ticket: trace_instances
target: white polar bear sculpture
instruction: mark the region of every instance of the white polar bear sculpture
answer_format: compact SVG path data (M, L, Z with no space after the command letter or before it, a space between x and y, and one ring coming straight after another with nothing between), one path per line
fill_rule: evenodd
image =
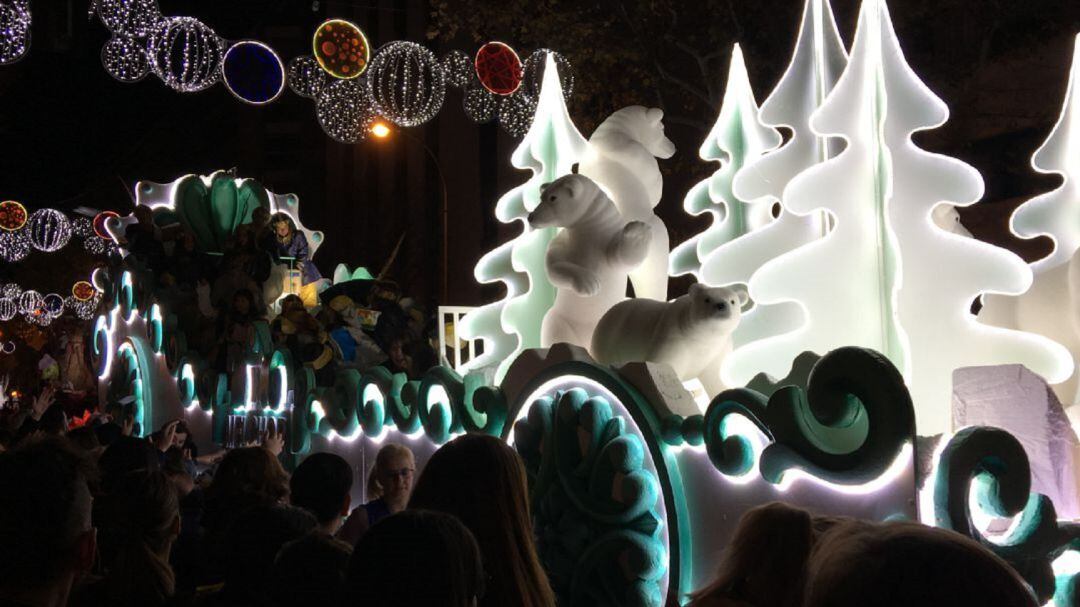
M670 365L682 382L698 378L711 399L725 389L720 377L721 364L732 348L732 334L740 323L742 307L749 301L746 292L726 287L709 287L695 282L690 288L689 293L669 302L646 299L631 299L615 305L600 321L593 335L591 353L598 362L615 365L638 361L664 363Z
M667 301L669 237L665 224L653 211L661 200L663 181L656 158L669 158L675 153L675 146L665 135L662 121L663 113L661 109L631 106L616 111L597 127L590 139L588 151L579 166L579 172L597 182L607 191L626 220L644 222L652 231L651 245L644 262L629 273L635 296Z
M574 344L588 349L596 325L607 310L625 298L628 271L642 262L649 247L650 229L640 221L626 221L611 200L590 178L577 174L569 174L541 187L540 203L528 217L529 225L535 229L554 227L564 228L551 240L546 253L545 265L549 280L558 289L553 306L544 316L541 329L541 346L548 347L559 342Z

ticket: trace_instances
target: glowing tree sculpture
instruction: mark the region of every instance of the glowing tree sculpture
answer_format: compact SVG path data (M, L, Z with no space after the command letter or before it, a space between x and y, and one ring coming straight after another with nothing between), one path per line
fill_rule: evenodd
M528 226L527 217L539 202L540 186L570 172L585 152L587 144L572 122L567 111L555 62L548 54L539 100L532 125L510 160L515 167L533 171L532 179L503 195L496 204L495 215L503 223L519 222L524 228L519 236L488 253L479 262L475 270L476 279L482 283L503 282L508 292L503 300L481 307L462 319L461 335L466 339L483 339L483 354L470 361L466 368L472 370L496 364L495 381L500 381L511 363L523 349L540 347L540 327L544 314L554 301L556 291L547 278L544 262L547 246L556 233L554 227L535 231Z
M1022 293L1032 282L1031 272L1020 259L1006 250L943 231L932 222L932 209L948 200L967 206L983 195L979 173L960 161L918 149L910 139L914 132L942 125L949 115L946 107L916 76L904 59L883 0L864 0L848 67L809 124L816 133L843 137L848 144L838 155L801 173L788 184L782 197L786 209L802 217L826 210L834 227L823 237L765 264L750 280L751 297L764 304L797 301L805 311L805 323L794 332L757 341L742 348L743 366L783 376L797 354L808 349L821 353L846 345L867 346L885 354L906 376L915 403L920 433L931 434L949 430L952 374L959 367L1022 362L1054 383L1065 379L1070 371L1068 354L1062 347L1040 336L980 325L969 311L972 300L982 292Z
M759 118L764 125L787 128L792 136L783 146L777 137L768 142L767 154L746 155L746 165L735 173L733 182L728 183L725 194L738 201L748 201L748 213L770 217L776 201L782 201L783 190L791 179L804 170L834 155L836 146L810 128L810 116L819 107L838 79L847 63L847 56L836 26L828 0L806 0L800 29L790 63L780 81L761 106ZM783 209L775 220L701 255L700 280L711 285L748 284L752 275L767 261L821 236L826 231L821 213L800 216ZM803 314L796 304L789 302L771 305L755 302L754 308L746 312L735 336L736 346L796 329ZM729 74L729 90L736 82ZM746 373L753 375L758 369L748 369ZM746 98L751 95L747 84Z
M712 223L704 232L677 246L672 252L669 271L674 276L691 273L700 280L701 262L714 252L741 236L766 225L772 218L770 201L743 201L731 192L733 178L741 168L765 152L779 145L781 138L776 130L762 125L758 120L758 110L750 84L741 49L737 43L733 48L725 93L719 115L707 138L700 148L699 155L703 160L720 161L721 167L708 178L695 185L686 196L683 203L684 209L692 215L711 214Z
M1080 222L1075 221L1080 214L1080 34L1076 38L1073 62L1062 112L1057 123L1049 136L1032 157L1032 166L1038 172L1062 175L1063 182L1057 189L1029 200L1017 208L1011 219L1011 228L1018 236L1029 238L1045 235L1054 239L1054 250L1050 255L1033 263L1032 268L1037 274L1066 263L1080 246Z

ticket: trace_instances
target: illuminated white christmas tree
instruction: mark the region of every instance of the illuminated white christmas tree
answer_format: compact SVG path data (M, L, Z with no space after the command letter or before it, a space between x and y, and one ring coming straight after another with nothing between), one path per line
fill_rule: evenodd
M827 159L836 146L809 128L810 116L821 104L838 79L847 63L847 56L836 26L828 0L806 0L799 32L788 68L761 107L758 120L775 134L773 127L787 128L791 133L790 139L780 147L780 138L772 139L769 146L746 158L746 165L728 177L726 194L739 201L748 201L749 213L772 218L772 210L790 179L804 170ZM778 217L702 255L699 280L711 285L747 284L753 274L766 262L821 236L825 230L822 213L799 216L782 209ZM736 347L770 336L794 330L802 320L802 310L792 302L768 305L757 302L745 314L734 337ZM757 370L747 369L739 375L753 375ZM730 363L738 364L738 357L730 357Z
M1016 209L1010 223L1012 231L1019 236L1029 238L1045 235L1054 240L1054 249L1050 255L1033 263L1032 267L1036 274L1052 269L1068 261L1080 246L1080 34L1075 43L1073 61L1062 111L1057 123L1046 140L1032 157L1032 166L1037 172L1060 175L1063 179L1062 184L1054 190L1029 200Z
M496 204L495 214L499 221L507 224L517 222L522 225L522 233L514 239L498 247L481 258L475 270L476 279L482 283L503 282L508 292L502 300L481 307L462 318L461 337L483 340L483 354L468 362L465 368L471 370L496 365L494 379L498 383L519 353L525 349L540 347L540 328L543 317L554 301L556 291L547 278L544 262L547 246L556 233L555 227L535 231L528 225L527 216L539 204L540 186L570 172L584 154L587 144L571 120L567 111L555 62L550 54L547 58L537 109L530 129L512 155L511 162L516 167L533 171L532 179L503 195Z
M779 146L781 139L776 130L762 125L758 120L758 109L749 80L741 48L737 44L733 47L725 92L718 118L699 150L701 159L720 162L720 168L708 178L695 185L688 193L683 202L684 209L691 215L711 215L711 224L706 230L674 248L671 254L669 271L671 275L693 274L699 281L702 261L739 237L763 226L772 220L771 201L744 201L735 196L732 191L732 182L737 172L765 152Z
M864 0L848 67L809 124L816 133L844 138L846 146L838 155L801 173L790 182L781 196L785 209L803 217L828 212L831 228L823 237L766 263L750 280L750 294L763 305L795 301L804 309L805 321L796 331L754 342L737 351L740 369L751 368L783 377L795 357L805 349L823 353L841 346L858 345L881 351L906 375L914 402L921 435L949 430L952 372L964 366L1022 363L1052 382L1061 381L1071 372L1069 354L1060 346L1041 336L980 325L969 311L972 300L982 292L1021 293L1031 284L1031 272L1021 259L1006 250L938 229L931 217L933 208L948 201L966 207L982 196L982 180L973 168L955 159L921 150L911 142L912 133L942 125L949 115L946 106L918 78L904 60L884 0Z

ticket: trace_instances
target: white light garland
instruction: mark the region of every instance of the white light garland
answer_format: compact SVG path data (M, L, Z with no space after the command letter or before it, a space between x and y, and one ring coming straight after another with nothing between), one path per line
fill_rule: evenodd
M101 62L107 73L115 79L122 82L136 82L146 77L150 72L150 67L144 46L131 37L116 35L106 42L101 51Z
M24 314L31 314L42 304L42 297L40 293L34 290L28 290L21 293L18 297L16 301L19 311Z
M399 126L412 127L421 125L433 118L441 108L444 100L446 80L442 65L431 51L416 43L407 41L396 41L383 46L371 61L366 79L370 96L379 114Z
M198 92L215 84L220 77L220 66L224 52L224 43L210 27L191 17L169 17L159 22L150 34L147 45L151 69L167 85L180 92Z
M54 252L64 247L68 242L72 234L70 224L66 216L59 211L52 209L40 209L31 214L26 226L31 244L34 248L46 252Z
M49 293L42 298L41 308L51 316L55 318L63 314L65 306L64 298L58 294L54 293Z
M73 233L77 236L83 238L91 237L97 235L94 231L92 221L86 217L79 217L71 221L72 229Z
M458 50L450 50L443 58L441 62L446 78L446 85L464 89L474 85L479 85L473 64L472 58L465 52Z
M287 83L290 89L296 94L302 97L316 99L326 84L328 77L325 71L321 69L315 57L308 55L293 58L288 64Z
M464 93L462 102L464 111L468 118L477 123L484 123L489 122L495 118L497 114L501 100L485 88L477 84L467 89Z
M18 312L18 307L15 301L9 298L5 297L0 299L0 321L7 321L14 317Z
M21 260L29 254L31 249L30 241L26 230L21 230L14 232L0 232L0 259L7 262L16 262Z
M325 87L319 95L316 108L318 120L326 134L337 141L344 143L354 143L366 136L367 128L374 120L375 116L372 104L362 83L356 80L336 80Z
M7 0L0 2L0 65L6 65L14 63L21 59L27 53L30 43L31 12L28 0Z
M156 0L97 0L94 7L101 22L114 34L125 36L143 37L147 36L158 22L162 20L162 15Z
M575 79L571 63L560 53L547 49L536 49L523 63L523 82L517 92L535 100L539 98L546 58L550 52L557 67L564 98L567 102L572 95Z
M523 94L519 92L500 100L498 111L499 123L502 128L515 137L524 136L528 131L532 123L537 106L537 99Z

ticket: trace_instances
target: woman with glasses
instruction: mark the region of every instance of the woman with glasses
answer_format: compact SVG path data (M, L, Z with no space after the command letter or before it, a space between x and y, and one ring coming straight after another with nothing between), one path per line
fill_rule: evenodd
M370 501L353 510L337 534L337 538L354 546L368 529L381 519L405 509L411 494L415 471L415 462L413 454L406 446L390 443L383 446L377 454L375 463L368 478L367 493Z

